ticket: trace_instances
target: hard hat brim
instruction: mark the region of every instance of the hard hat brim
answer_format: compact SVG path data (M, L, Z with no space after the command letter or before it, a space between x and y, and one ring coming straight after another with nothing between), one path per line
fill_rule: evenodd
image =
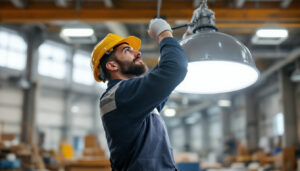
M137 51L138 50L140 49L141 45L141 40L138 38L134 36L130 36L128 37L127 37L117 43L116 44L115 46L122 43L128 43L132 48L133 46L133 49Z

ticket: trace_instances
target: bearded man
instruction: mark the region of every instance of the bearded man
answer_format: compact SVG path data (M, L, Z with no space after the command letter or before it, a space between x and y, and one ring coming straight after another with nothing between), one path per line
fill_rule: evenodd
M149 72L141 57L141 53L139 49L141 45L141 41L138 37L131 36L124 38L118 35L110 33L100 42L95 46L92 56L92 65L94 72L94 77L96 81L108 81L108 87L100 99L100 111L110 153L111 166L113 171L172 171L176 170L173 154L165 124L159 113L162 109L170 94L175 88L184 78L187 72L187 60L183 49L173 37L170 25L164 19L152 19L150 23L148 32L151 37L157 40L160 45L160 51L161 55L160 60L157 66Z

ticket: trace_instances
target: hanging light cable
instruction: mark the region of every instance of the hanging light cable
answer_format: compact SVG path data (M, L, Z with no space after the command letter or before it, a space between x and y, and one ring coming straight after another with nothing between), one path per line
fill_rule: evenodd
M160 12L162 1L163 0L158 0L157 3L157 14L156 18L160 18Z
M179 42L184 49L189 61L187 75L185 79L176 89L179 92L187 93L210 94L229 92L245 88L255 83L259 77L259 72L256 67L251 54L247 47L230 35L218 32L215 23L215 19L214 12L207 7L207 1L203 0L201 3L199 8L194 11L193 17L191 23L181 26L173 28L176 29L185 26L189 26L188 30L188 34L184 35L183 40Z

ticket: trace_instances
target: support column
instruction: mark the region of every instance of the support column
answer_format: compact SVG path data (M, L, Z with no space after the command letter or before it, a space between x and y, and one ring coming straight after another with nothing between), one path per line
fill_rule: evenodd
M295 97L296 91L296 84L290 81L290 74L283 70L282 69L279 73L280 86L280 90L282 98L283 107L284 123L283 148L284 147L285 147L297 145L297 126L296 105Z
M184 137L185 137L184 150L184 151L189 152L191 151L191 125L187 124L184 122L184 126L183 124L185 134Z
M247 93L245 97L246 104L246 139L248 147L249 147L253 150L257 149L258 145L259 137L259 133L258 114L257 107L255 103L254 91L251 91Z
M69 57L70 60L68 60L69 65L69 69L67 69L66 78L66 88L64 91L64 103L65 101L64 108L64 113L63 118L64 124L62 128L62 140L65 140L69 142L70 143L72 143L72 137L71 132L72 128L73 114L71 108L72 108L73 100L74 102L73 98L75 99L72 93L72 83L73 65L73 59L75 52L74 47Z
M220 109L222 110L221 116L222 122L222 143L219 145L222 145L222 153L224 157L226 152L227 150L228 152L227 147L228 149L227 145L228 141L229 141L234 138L233 137L233 136L231 128L231 108L224 108Z
M223 139L227 137L230 137L232 135L231 126L231 119L230 121L231 115L231 109L229 108L222 108L222 116L221 114L222 120L222 131Z
M298 141L297 142L299 146L300 142L300 83L298 83L298 85L296 89L296 95L295 93L296 97L296 106L297 120L297 124L298 122L297 126L298 130L297 128L298 137Z
M92 132L97 135L99 136L101 131L103 131L98 128L101 128L102 122L101 124L102 120L101 122L101 116L99 110L100 97L96 96L92 98L92 99L94 103L93 108L92 112L93 111L92 115L93 119L93 126L92 130L93 128Z
M37 72L37 67L38 59L37 50L38 46L42 43L42 31L40 28L36 27L29 27L31 28L26 28L25 41L26 39L27 47L27 56L26 67L24 73L23 78L28 84L28 88L27 86L23 87L23 103L22 110L21 141L26 143L27 144L32 144L33 142L35 127L35 117L36 109L35 109L37 90L37 84L36 80Z
M72 124L72 114L73 114L71 110L72 100L71 90L67 89L64 93L64 108L63 121L64 123L62 129L62 140L64 140L70 143L72 142L71 130Z
M209 121L208 114L206 110L205 109L202 113L202 124L201 122L203 133L203 145L204 149L203 150L205 153L206 155L209 151L210 145L211 142L210 141L210 136Z

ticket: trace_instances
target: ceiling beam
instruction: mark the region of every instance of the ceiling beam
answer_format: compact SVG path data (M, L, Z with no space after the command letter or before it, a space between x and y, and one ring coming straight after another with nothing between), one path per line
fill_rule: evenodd
M80 20L86 22L116 21L133 22L147 22L154 17L156 13L156 9L114 9L116 8L108 9L89 9L91 10L84 9L80 10L70 9L63 9L56 7L45 9L8 9L0 7L0 22L5 23L13 22L15 23L38 22L48 22L60 20L67 21L76 20ZM220 22L242 22L263 23L267 21L270 22L281 23L279 22L300 23L300 9L246 9L248 10L240 9L212 9L215 13L216 17L216 23ZM168 21L183 20L188 20L192 17L193 9L162 9L161 12L166 15Z
M255 60L258 59L277 59L282 58L282 59L287 57L290 54L286 51L276 50L275 51L269 50L262 51L262 50L251 49L252 55Z
M289 55L283 60L277 62L271 66L267 68L264 72L262 72L260 77L261 77L258 82L258 83L255 84L254 87L258 86L265 82L267 79L269 77L280 70L284 67L291 63L296 61L300 59L300 48L298 47L291 51Z

